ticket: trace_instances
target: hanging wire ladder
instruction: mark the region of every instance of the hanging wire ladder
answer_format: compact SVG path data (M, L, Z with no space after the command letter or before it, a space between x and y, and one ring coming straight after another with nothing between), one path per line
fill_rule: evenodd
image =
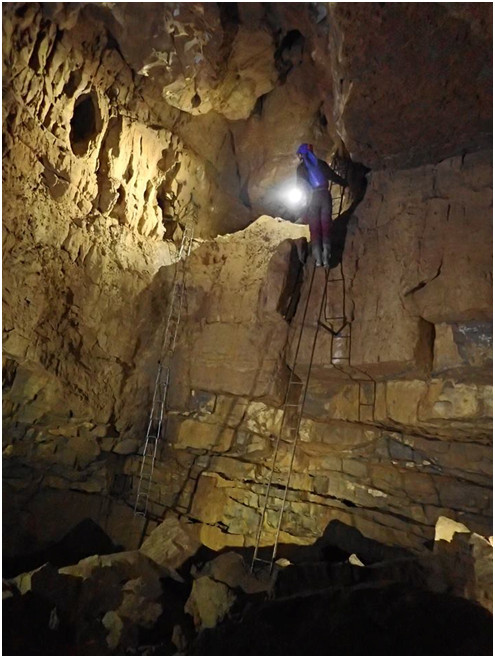
M374 421L376 394L376 381L372 376L350 363L351 359L352 339L352 324L346 317L346 290L342 259L338 267L332 271L333 279L327 279L326 294L328 300L328 284L341 284L342 312L337 315L327 315L325 306L324 320L320 319L319 323L321 327L330 332L331 336L330 357L331 365L352 381L359 384L358 411L358 421L365 423ZM331 167L344 178L347 179L348 169L348 162L340 159L335 159ZM341 195L338 204L337 217L341 214L343 206L343 195ZM330 183L330 191L334 184Z
M329 269L325 273L325 284L319 307L318 315L311 346L311 353L306 375L302 382L295 373L305 328L305 323L312 291L316 268L315 263L312 271L305 305L293 360L283 406L282 417L274 448L274 452L267 482L256 535L254 551L251 566L253 572L257 562L268 565L271 573L276 558L281 529L294 462L300 429L317 341L319 329L322 324L327 296L327 286L329 279ZM262 534L268 518L270 495L275 488L280 491L281 487L282 495L276 524L274 541L271 555L269 559L264 559L259 557ZM285 474L281 475L282 483L275 483L275 478L281 443L285 443L289 451L289 466ZM342 187L338 204L337 217L342 213L345 192ZM335 159L331 166L335 168ZM279 497L273 497L276 502ZM285 482L283 482L283 475L285 475Z
M142 451L142 458L134 510L136 516L147 516L150 500L150 495L153 483L153 474L159 441L164 430L164 424L167 396L170 384L171 370L171 358L175 349L183 304L185 291L185 262L191 251L194 235L194 225L185 227L182 238L177 258L167 320L163 334L151 407L144 444Z

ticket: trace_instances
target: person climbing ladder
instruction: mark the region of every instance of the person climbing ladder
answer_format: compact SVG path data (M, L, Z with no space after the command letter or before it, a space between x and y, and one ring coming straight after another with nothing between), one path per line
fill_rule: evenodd
M340 176L323 160L317 158L313 151L313 146L309 144L301 144L297 151L300 162L296 173L298 182L303 184L310 193L309 201L305 219L309 225L312 253L316 266L329 267L331 254L332 212L332 199L328 187L329 180L343 187L347 187L347 182Z

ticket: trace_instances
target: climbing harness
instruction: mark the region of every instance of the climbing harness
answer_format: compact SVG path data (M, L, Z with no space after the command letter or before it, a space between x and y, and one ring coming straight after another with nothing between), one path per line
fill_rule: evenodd
M194 235L194 226L186 226L183 233L181 243L177 257L167 319L163 335L151 407L144 444L141 452L142 458L134 510L134 515L147 517L151 489L153 484L153 474L159 441L164 430L164 420L166 420L166 404L171 375L171 360L176 344L184 298L185 288L185 262L191 251Z

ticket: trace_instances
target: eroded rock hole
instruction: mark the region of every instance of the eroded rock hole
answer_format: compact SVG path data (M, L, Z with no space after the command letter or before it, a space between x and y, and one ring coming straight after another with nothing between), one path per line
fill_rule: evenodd
M97 135L101 127L101 118L95 92L91 92L79 96L75 103L73 116L71 120L70 141L73 153L78 156L82 156L87 153L91 142Z
M295 29L288 32L281 40L280 45L275 53L275 63L280 75L281 82L284 83L288 74L293 67L298 66L301 62L304 49L305 39L299 30Z
M69 78L63 89L63 93L69 97L70 99L74 94L82 79L82 71L78 69L70 72Z
M253 115L261 117L262 115L264 102L267 95L268 94L264 94L257 99L255 106L253 110Z
M43 41L46 36L46 31L42 30L38 35L36 44L33 50L28 64L31 69L37 72L41 67L39 56L39 50L41 45Z
M299 30L295 29L289 31L283 38L280 45L280 52L286 51L296 47L302 50L304 45L305 39L302 33Z
M2 370L2 390L4 393L10 390L13 384L17 371L17 362L12 359L6 358Z
M169 219L172 217L171 212L171 200L170 193L165 183L162 183L157 191L157 203L161 211L162 211L163 219Z

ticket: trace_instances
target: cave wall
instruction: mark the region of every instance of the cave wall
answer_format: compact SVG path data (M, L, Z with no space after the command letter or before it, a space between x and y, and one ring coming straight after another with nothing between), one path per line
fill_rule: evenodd
M8 465L5 487L21 499L5 517L8 528L30 528L20 541L26 551L37 536L43 541L53 538L34 505L28 511L25 500L53 500L52 491L72 491L72 513L106 518L106 507L86 494L109 495L122 468L121 455L135 451L142 437L133 428L142 428L156 364L157 342L173 274L172 267L185 223L195 222L198 239L245 227L252 215L239 196L241 184L231 119L238 123L276 82L273 30L257 27L240 29L212 3L213 23L195 6L176 5L136 7L123 4L111 11L103 6L25 3L11 3L3 7L3 68L5 89L3 118L4 428L4 447ZM138 43L150 54L158 44L149 39L135 40L141 26L154 24L158 10L163 20L155 28L171 50L165 59L176 62L171 73L176 92L165 103L161 77L150 76L132 45ZM189 89L189 63L196 65L207 26L213 35L211 76L204 79L204 103L196 112L176 85L181 75ZM206 96L213 78L223 77L211 103ZM149 351L136 359L141 341L149 344ZM156 275L158 282L150 294L145 293ZM9 549L16 550L12 532ZM189 17L173 15L177 8ZM163 74L162 68L152 66L153 72ZM27 516L20 525L18 514Z
M492 120L492 95L490 89L492 72L490 52L493 34L492 9L477 3L428 3L425 7L415 3L383 5L345 2L332 4L330 27L332 69L334 88L334 117L338 131L354 158L372 169L392 168L401 169L439 161L457 154L491 146Z
M22 552L56 539L86 515L100 523L115 541L134 548L139 542L143 523L132 514L142 444L179 241L185 224L195 219L198 237L186 269L186 313L176 352L168 432L157 463L151 528L169 509L198 521L207 546L251 545L281 412L280 406L302 313L302 303L308 290L309 264L303 272L299 260L308 228L257 215L271 210L270 189L294 174L293 150L301 140L314 142L320 155L328 155L336 146L369 168L366 196L348 218L343 260L327 293L327 318L345 314L350 323L340 340L320 331L282 540L311 544L336 519L381 542L421 550L431 538L439 514L454 518L485 535L491 528L491 171L486 64L491 25L489 6L394 5L242 3L233 7L182 4L46 5L14 3L4 10L4 275L4 439L6 552ZM317 272L299 369L305 372L324 273ZM348 370L335 366L348 354ZM411 68L411 52L422 52Z
M432 541L438 516L448 516L487 536L491 533L492 364L490 308L491 228L491 165L488 151L408 170L371 173L366 196L350 219L342 269L331 269L325 312L328 323L345 312L350 323L337 338L320 328L281 536L282 543L313 543L328 524L337 520L378 541L420 551ZM158 462L155 513L158 519L170 506L202 523L201 539L212 548L252 545L282 415L280 405L287 376L284 364L292 366L311 276L311 262L306 265L296 313L289 324L282 319L293 281L286 274L298 266L291 259L291 243L282 243L275 251L266 238L281 230L279 221L262 217L248 229L206 251L212 266L204 267L205 255L198 249L188 263L188 313L178 351L175 415L169 420L168 442ZM302 379L306 376L325 278L323 270L316 272L295 372ZM282 484L290 459L290 447L282 445L274 482ZM267 518L273 534L267 531L262 541L273 540L277 503L272 504ZM224 257L226 248L239 255L246 251L251 256L234 264ZM125 470L136 479L141 460L129 457ZM244 267L241 283L249 283L244 292L239 286L240 262ZM253 253L265 253L263 271ZM279 392L268 386L270 375Z
M148 324L148 308L143 306L142 295L159 268L167 269L176 257L185 217L197 219L197 236L215 233L228 216L230 226L246 223L245 209L234 196L238 183L232 145L224 119L215 115L198 118L200 128L190 129L188 116L169 106L162 108L159 122L137 91L135 76L106 29L79 7L13 3L4 7L3 69L5 85L3 139L3 209L4 449L8 464L7 489L21 489L21 496L31 498L40 488L109 493L119 449L118 408L125 404L121 391L133 365L138 337L134 328L141 322ZM27 534L47 538L36 527L36 504L20 527L32 528ZM18 525L17 506L6 514L6 524ZM84 507L100 510L101 502L90 500ZM78 502L72 509L77 521ZM214 196L218 215L210 203Z

